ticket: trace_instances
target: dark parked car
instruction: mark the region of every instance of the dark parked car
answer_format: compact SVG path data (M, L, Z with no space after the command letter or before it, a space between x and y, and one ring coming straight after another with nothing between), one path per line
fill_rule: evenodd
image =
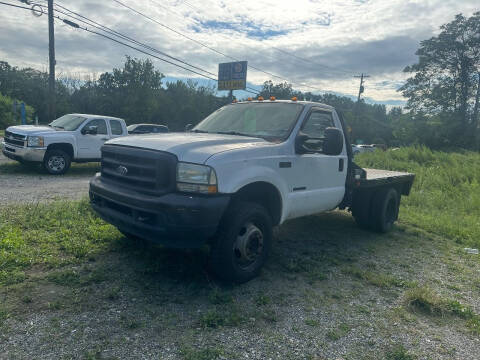
M129 135L138 134L159 133L168 133L169 131L168 127L164 125L148 124L134 124L132 125L127 126L128 134L131 134Z

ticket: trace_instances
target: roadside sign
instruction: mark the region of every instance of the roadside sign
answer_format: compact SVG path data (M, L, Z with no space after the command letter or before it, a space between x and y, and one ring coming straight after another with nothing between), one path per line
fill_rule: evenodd
M239 61L241 62L219 63L218 80L218 90L237 90L246 88L247 61Z

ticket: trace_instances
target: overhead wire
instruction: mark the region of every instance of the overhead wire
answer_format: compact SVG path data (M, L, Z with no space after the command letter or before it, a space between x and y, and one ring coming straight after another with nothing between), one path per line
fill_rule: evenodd
M217 78L212 77L178 64L166 59L150 53L140 48L131 45L100 32L78 25L78 24L54 14L53 17L61 21L70 26L96 35L105 38L132 49L140 52L164 62L200 76L209 80L218 81ZM23 9L32 11L32 8L24 6L8 3L1 1L0 0L0 4L4 5ZM41 7L43 13L47 13L46 12L43 5L36 4ZM253 93L258 94L258 91L249 91L248 89L244 91ZM88 25L90 26L98 28L98 26L94 26L91 24ZM63 12L64 15L72 17L70 15L66 14ZM56 12L61 12L57 8ZM202 69L202 71L208 73L208 72ZM187 63L189 67L192 65ZM131 41L135 41L133 38Z
M65 10L66 11L76 15L77 17L66 13L57 9L55 10L67 16L69 16L79 21L87 24L98 29L109 33L113 35L121 37L125 40L127 40L144 47L152 51L159 53L172 59L213 76L216 76L216 74L184 61L176 57L170 55L164 52L150 46L108 27L86 17L63 6L57 2L55 2L55 5ZM258 94L258 90L252 88L247 86L245 91ZM77 18L81 17L82 19ZM81 19L87 20L85 21Z
M141 16L146 18L155 23L193 42L218 54L235 61L240 61L239 59L229 55L212 47L185 34L171 27L164 24L152 17L124 3L119 0L111 0L116 3L132 11ZM315 87L300 83L296 82L293 82L286 78L261 69L250 64L249 63L248 67L255 70L263 73L272 77L285 81L289 82L294 85L296 84L305 87L318 91L322 92L326 91Z

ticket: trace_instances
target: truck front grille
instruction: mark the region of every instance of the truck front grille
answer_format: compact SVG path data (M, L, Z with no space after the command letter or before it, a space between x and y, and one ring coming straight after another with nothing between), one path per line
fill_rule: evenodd
M101 173L103 178L122 186L141 192L156 194L169 192L174 190L175 186L176 168L177 159L175 155L164 152L132 147L115 145L106 145L102 146Z
M24 147L25 146L26 136L13 133L9 131L5 131L5 135L4 140L6 144L7 144Z

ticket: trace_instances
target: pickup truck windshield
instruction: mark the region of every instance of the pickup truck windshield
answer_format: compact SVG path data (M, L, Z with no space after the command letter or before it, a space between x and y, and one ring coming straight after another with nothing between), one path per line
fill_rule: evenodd
M73 131L77 129L87 118L76 115L67 114L55 120L49 124L52 127L59 128L68 131Z
M265 138L267 141L283 141L288 137L299 115L303 108L303 104L289 103L273 103L266 102L262 103L243 103L224 106L207 117L191 131L196 132L221 133Z

